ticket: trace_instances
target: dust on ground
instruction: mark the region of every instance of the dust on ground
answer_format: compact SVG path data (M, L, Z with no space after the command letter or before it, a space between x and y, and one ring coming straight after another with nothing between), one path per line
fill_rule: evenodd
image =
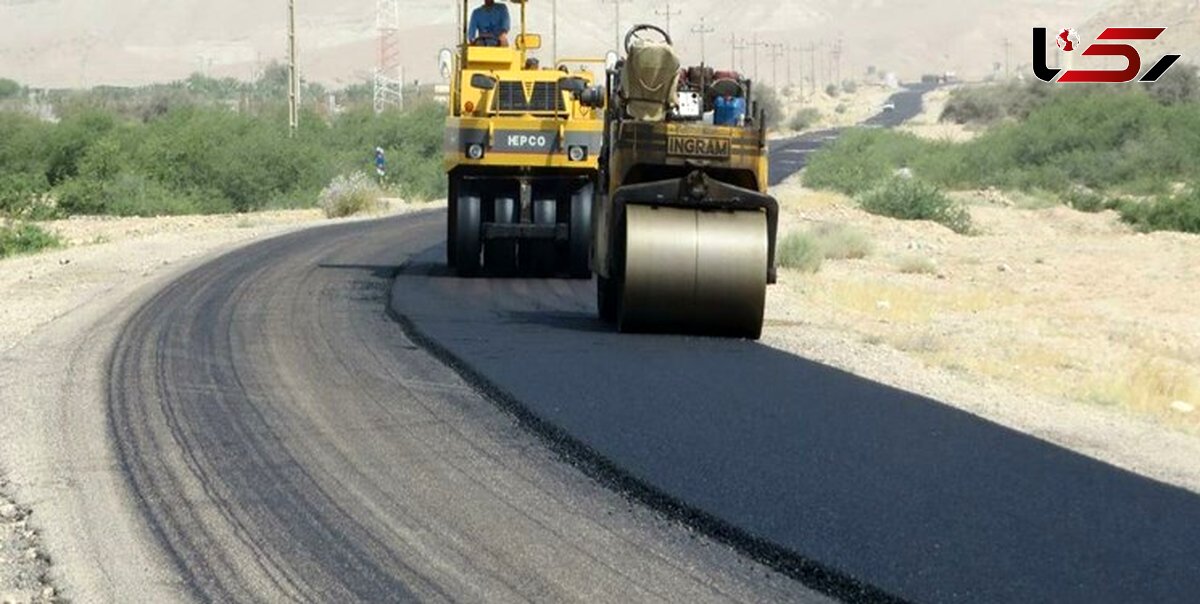
M1194 311L1195 284L1200 283L1200 236L1176 233L1140 234L1123 225L1115 213L1087 214L1061 207L1022 210L996 191L958 195L970 204L980 234L965 237L934 223L893 220L868 214L843 195L806 190L794 180L774 190L782 205L781 234L825 224L848 225L867 234L874 251L861 260L827 260L816 275L783 269L779 285L770 288L764 343L837 366L869 378L922 394L1134 471L1200 492L1200 314Z
M45 325L86 307L92 301L113 290L133 290L183 263L193 262L244 243L311 226L333 223L316 210L288 210L239 215L228 215L143 218L83 217L40 223L45 228L60 235L67 247L39 254L0 259L0 354L6 353ZM22 459L0 459L0 604L24 604L56 601L57 595L50 564L38 532L36 510L20 504L20 485L8 484L4 469L22 463ZM404 213L435 207L439 204L409 204L387 199L382 214Z

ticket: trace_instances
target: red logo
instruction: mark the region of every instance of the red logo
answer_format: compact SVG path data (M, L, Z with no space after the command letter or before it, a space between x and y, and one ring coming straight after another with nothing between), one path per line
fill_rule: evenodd
M1139 78L1142 71L1142 59L1136 48L1127 44L1113 43L1109 41L1154 41L1165 31L1165 27L1141 27L1133 28L1116 27L1105 29L1097 39L1103 41L1091 45L1083 51L1082 56L1112 56L1125 58L1127 62L1126 68L1121 70L1064 70L1047 67L1046 46L1047 28L1033 28L1034 63L1033 68L1036 77L1046 82L1073 83L1124 83L1136 80L1143 82L1156 82L1181 56L1177 54L1165 55ZM1080 39L1074 29L1063 29L1056 38L1056 44L1064 52L1072 52Z

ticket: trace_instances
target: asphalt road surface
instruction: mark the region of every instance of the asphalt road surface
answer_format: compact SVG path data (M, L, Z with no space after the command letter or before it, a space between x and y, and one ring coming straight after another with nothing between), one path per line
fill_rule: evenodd
M121 468L157 543L166 553L174 592L183 600L350 602L435 601L501 602L632 601L821 601L826 598L655 511L633 503L583 474L406 336L398 322L388 316L388 293L396 267L443 236L444 213L425 213L380 222L347 224L301 232L256 244L209 263L181 277L134 314L122 331L110 359L108 407Z
M751 342L676 336L621 335L596 319L593 286L586 282L519 280L462 280L445 275L439 246L404 268L393 288L393 308L421 337L503 401L525 413L540 431L571 446L611 473L611 481L821 590L848 600L900 599L921 602L1195 602L1200 592L1200 497L1118 469L938 403Z
M149 301L125 325L110 359L108 406L121 468L156 541L174 566L184 594L207 601L818 601L826 594L848 601L991 602L1194 602L1200 590L1200 498L1078 455L940 404L750 342L688 337L618 335L595 319L593 285L559 280L464 280L448 277L440 263L445 214L434 212L310 230L255 244L191 271Z

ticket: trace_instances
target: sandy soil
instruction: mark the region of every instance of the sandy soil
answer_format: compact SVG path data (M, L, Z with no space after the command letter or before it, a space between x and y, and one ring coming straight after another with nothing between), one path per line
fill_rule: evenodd
M44 458L45 452L23 450L10 432L37 430L39 425L55 425L61 410L22 408L33 393L52 381L27 376L63 372L64 358L78 354L83 327L109 317L119 320L134 292L153 289L176 274L216 254L265 237L329 222L315 209L236 215L153 218L75 218L42 225L62 235L68 247L45 253L0 260L0 383L4 383L0 411L6 420L0 427L0 604L54 601L60 584L53 575L45 548L62 558L80 555L61 546L61 538L48 546L43 543L42 530L70 531L72 527L54 525L63 501L45 499L47 493L75 493L94 488L95 484L63 485L46 466L58 462ZM103 373L103 352L97 352L97 376L70 376L71 388L89 392ZM408 205L392 201L385 212L397 213L436 207L432 204ZM58 342L62 350L43 350L42 341ZM104 441L103 419L98 419L96 441ZM100 483L108 479L95 470L83 469ZM120 521L113 515L108 531L119 532ZM73 568L90 568L86 560L73 564Z
M1200 236L1173 233L1139 234L1131 231L1112 213L1086 214L1060 207L1038 210L1021 209L998 193L965 194L981 234L964 237L933 223L896 221L866 214L840 195L808 191L793 182L775 190L785 207L782 231L805 230L823 224L850 225L868 236L874 251L861 260L828 260L816 275L787 270L769 295L767 343L893 385L942 400L982 416L1132 470L1200 492L1200 317L1193 309L1195 284L1200 282Z

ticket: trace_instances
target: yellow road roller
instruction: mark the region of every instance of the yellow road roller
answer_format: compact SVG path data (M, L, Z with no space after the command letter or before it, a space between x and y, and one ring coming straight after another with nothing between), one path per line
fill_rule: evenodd
M608 71L605 90L591 89L579 95L585 103L606 107L599 193L596 197L592 267L598 278L597 301L601 319L615 321L621 331L696 333L756 339L761 335L767 284L775 282L774 254L778 222L778 203L768 194L768 156L764 113L754 101L752 82L733 72L719 72L705 66L681 69L668 34L654 25L639 25L630 30L625 41L625 57Z
M560 275L589 279L593 205L603 128L603 104L583 105L579 96L606 73L605 59L563 58L554 65L542 65L532 53L541 47L541 37L526 31L526 0L512 0L486 8L508 14L508 6L519 7L519 35L488 36L469 28L469 3L463 0L459 14L460 36L457 51L442 51L451 79L444 147L449 196L447 231L447 261L459 276Z

